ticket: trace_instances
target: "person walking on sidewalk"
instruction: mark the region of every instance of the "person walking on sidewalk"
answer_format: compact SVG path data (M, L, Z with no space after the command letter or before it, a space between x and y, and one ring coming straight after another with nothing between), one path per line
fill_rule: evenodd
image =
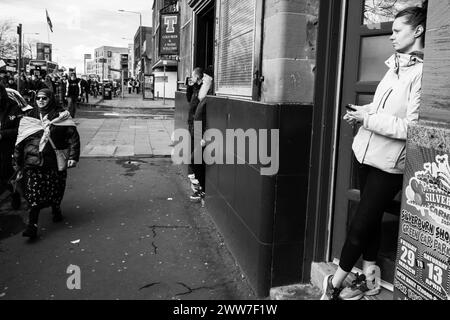
M52 207L53 222L60 222L63 218L60 206L65 192L67 173L67 168L75 167L80 158L80 138L75 124L71 118L69 113L56 104L52 92L46 88L38 92L36 98L38 107L27 117L23 117L20 123L14 156L15 163L18 170L23 172L23 182L24 196L30 207L28 226L23 233L23 237L35 238L37 234L37 228L40 210L46 207ZM55 150L67 150L66 166L62 166L62 162L59 161Z
M14 174L12 159L19 126L20 120L23 115L23 113L20 107L14 100L10 99L4 86L0 84L0 186L5 189L9 190L11 193L11 205L14 210L20 209L20 194L15 190L10 182Z
M361 189L361 199L356 213L351 223L341 254L339 266L334 275L329 275L324 279L322 300L358 300L365 296L375 295L380 292L380 269L376 264L380 245L382 220L385 209L402 188L405 159L405 147L409 125L418 121L420 104L423 67L423 54L427 12L425 3L423 7L413 7L404 9L396 15L393 25L393 33L390 38L396 52L386 63L389 68L385 76L378 86L372 103L365 106L349 106L356 111L348 111L344 118L351 125L362 124L354 140L353 151L358 164ZM351 286L342 289L342 285L362 254L363 260L363 275L357 275Z
M140 83L139 79L137 79L135 80L136 94L139 94L140 92Z
M80 97L82 91L81 89L80 80L76 78L76 74L72 73L69 80L67 81L66 96L68 100L68 109L72 118L75 118L78 100Z
M133 86L132 79L129 79L127 83L128 93L131 94L132 92Z
M81 91L82 101L88 103L89 103L89 84L87 80L83 78L80 81L80 85Z

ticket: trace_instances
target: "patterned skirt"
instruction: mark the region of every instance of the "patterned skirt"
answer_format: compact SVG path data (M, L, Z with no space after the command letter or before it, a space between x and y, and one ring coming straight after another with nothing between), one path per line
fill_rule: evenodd
M66 187L67 171L60 172L55 169L33 168L29 168L24 170L23 183L23 189L24 197L31 207L36 207L43 208L53 206L59 206L62 201Z

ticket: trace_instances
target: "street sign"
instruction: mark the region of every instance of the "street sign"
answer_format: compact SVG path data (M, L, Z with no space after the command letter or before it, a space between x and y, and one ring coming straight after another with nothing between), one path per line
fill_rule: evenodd
M85 60L89 60L92 59L92 55L90 54L85 54L84 57Z
M173 13L169 13L161 14L160 19L160 24L161 26L159 52L160 55L179 55L180 35L180 24L179 26L180 18L180 14L177 12Z

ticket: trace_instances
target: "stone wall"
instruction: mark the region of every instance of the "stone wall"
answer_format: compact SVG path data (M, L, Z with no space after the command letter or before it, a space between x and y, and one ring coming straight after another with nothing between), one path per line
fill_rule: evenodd
M450 31L450 0L429 0L425 54L423 88L421 110L421 119L430 122L437 122L443 124L448 127L450 126Z
M312 104L314 97L314 91L317 31L318 27L318 17L320 0L266 0L265 7L263 42L263 62L262 73L265 79L262 86L262 102L273 103L283 103Z

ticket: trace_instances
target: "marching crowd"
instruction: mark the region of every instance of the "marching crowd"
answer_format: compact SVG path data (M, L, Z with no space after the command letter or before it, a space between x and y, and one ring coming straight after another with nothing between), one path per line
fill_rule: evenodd
M38 91L42 89L49 89L54 95L56 103L68 109L72 117L75 117L76 105L79 101L88 103L90 93L95 99L98 95L100 90L100 83L95 79L91 79L77 78L73 72L71 75L56 73L52 73L43 77L32 75L20 75L20 93L28 102L33 101ZM18 90L19 75L17 74L13 75L4 71L0 71L0 84L7 88Z

